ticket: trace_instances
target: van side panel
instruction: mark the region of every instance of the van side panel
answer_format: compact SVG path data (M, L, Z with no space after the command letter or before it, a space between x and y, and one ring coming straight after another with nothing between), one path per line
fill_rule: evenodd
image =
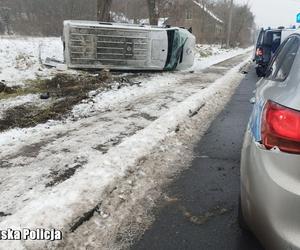
M98 69L105 68L123 70L163 70L167 57L168 42L166 29L160 29L142 28L136 29L126 26L115 26L95 23L94 25L82 25L78 22L66 21L64 25L65 60L69 68L75 68Z

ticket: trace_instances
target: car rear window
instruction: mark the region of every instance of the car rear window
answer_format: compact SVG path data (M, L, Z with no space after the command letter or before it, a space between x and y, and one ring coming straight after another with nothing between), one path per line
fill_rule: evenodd
M297 37L291 37L287 40L286 40L274 58L267 71L268 71L266 77L273 80L278 81L283 81L287 78L289 74L297 53L299 46L299 38Z
M261 30L258 37L257 42L257 46L261 45L263 42L263 40L265 32L264 30Z
M263 44L267 46L272 46L272 44L279 41L280 44L281 38L281 31L266 31L264 37Z
M280 41L281 37L281 33L280 32L276 32L274 33L273 34L273 42L278 40L279 39Z
M299 47L299 40L298 38L294 38L292 42L286 53L284 58L279 68L275 77L275 80L279 81L283 81L287 78L289 74L294 61Z

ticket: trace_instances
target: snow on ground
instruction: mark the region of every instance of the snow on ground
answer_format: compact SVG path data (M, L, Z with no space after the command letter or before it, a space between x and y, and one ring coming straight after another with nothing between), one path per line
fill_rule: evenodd
M0 44L0 57L4 59L0 61L0 82L2 79L7 86L15 86L28 84L27 80L30 80L42 77L51 77L57 73L57 69L49 69L41 66L39 60L40 55L43 62L46 57L54 58L58 60L63 60L63 48L61 38L7 37L2 37ZM75 107L73 111L75 117L85 116L90 112L94 112L107 109L110 106L117 102L125 101L131 98L142 96L148 93L155 93L158 89L181 80L187 72L166 73L160 74L150 77L140 77L135 80L142 82L142 89L135 86L122 89L116 89L109 92L101 93L93 100L93 104L84 103ZM219 45L198 45L196 47L196 59L192 71L198 72L212 65L245 52L245 50L237 48L233 49L224 49ZM33 103L38 106L44 102L39 100L37 95L27 95L0 101L0 118L5 111L16 106L28 103ZM98 103L99 99L102 102Z
M222 46L217 44L213 45L205 44L197 44L196 47L195 61L194 65L191 70L198 72L212 65L228 59L234 56L240 55L241 54L245 52L245 49L237 48L224 49ZM251 47L247 49L246 50L246 51L250 51L254 48Z
M170 197L166 191L165 187L171 183L180 173L188 168L194 158L211 158L203 152L203 155L194 155L194 147L205 133L214 119L224 107L228 101L243 77L243 74L235 74L234 80L228 78L218 82L223 86L214 93L213 98L207 98L204 105L196 115L187 117L178 124L175 131L168 133L165 140L159 143L151 153L144 157L134 166L128 169L127 174L123 177L115 180L113 184L109 187L103 195L98 207L92 217L73 232L67 235L64 242L58 249L65 249L66 245L70 249L74 248L91 249L129 249L134 243L138 241L155 220L157 207L175 203L180 205L180 197ZM195 223L194 218L197 218L198 214L188 209L190 208L178 206L183 212L182 216L192 223ZM241 71L248 71L251 66L251 62L241 69ZM199 166L200 172L203 166Z
M216 44L196 44L196 49L195 47L196 54L196 58L205 58L211 56L217 55L219 54L223 54L227 52L231 52L240 48L231 48L227 49L222 46L224 45Z
M4 81L9 86L22 85L26 84L26 80L30 79L34 79L37 77L49 77L54 70L48 69L41 66L39 61L41 59L44 61L47 57L54 58L58 60L63 60L63 48L61 39L56 37L50 38L17 37L0 37L0 81Z
M0 227L11 226L33 227L38 226L61 228L67 233L77 219L99 203L106 189L115 179L124 175L130 166L136 165L141 158L150 153L154 147L163 147L161 143L168 134L173 133L180 121L194 115L203 104L236 76L240 63L248 58L247 51L239 49L222 53L202 59L198 59L194 68L195 73L186 72L164 73L147 78L141 76L137 78L142 84L102 92L74 107L72 114L68 119L61 121L52 121L25 129L12 129L0 134L0 188L1 192L0 197L4 202L0 203L0 212L7 215L0 217ZM29 100L36 101L36 96L20 97L19 102L25 103ZM6 106L3 99L0 103L0 109ZM13 101L9 98L6 105L13 105ZM18 247L22 248L22 243L17 241ZM218 65L210 66L220 61Z
M55 37L51 38L23 37L14 37L2 36L0 42L0 72L0 80L8 86L21 86L28 85L28 80L33 80L39 78L47 78L56 74L57 70L43 67L40 63L40 58L43 62L48 57L63 61L63 47L61 38ZM112 105L115 99L118 103L121 99L125 100L133 95L140 96L147 92L154 92L162 86L180 80L183 76L177 72L177 74L171 73L166 73L155 76L148 79L136 79L143 82L143 91L136 89L135 93L129 89L125 89L121 91L118 90L108 93L101 94L94 100L96 104L92 106L84 104L79 106L74 109L74 116L82 116L89 110L98 110L102 108L97 103L97 99L105 99L109 102L105 105ZM198 72L214 64L239 54L244 53L244 49L224 49L219 45L198 45L196 47L196 57L194 66L191 70ZM26 103L34 103L38 105L42 103L36 95L29 94L28 96L20 96L0 101L0 118L6 110ZM115 92L121 93L116 99Z

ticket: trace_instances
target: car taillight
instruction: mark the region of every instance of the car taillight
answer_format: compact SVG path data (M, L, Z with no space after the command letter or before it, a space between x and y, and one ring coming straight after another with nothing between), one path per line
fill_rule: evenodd
M300 154L300 112L280 105L272 101L268 101L265 106L262 119L262 143L268 150L277 146L281 151L291 153Z
M261 48L257 48L256 52L256 56L262 56L263 54L263 49Z

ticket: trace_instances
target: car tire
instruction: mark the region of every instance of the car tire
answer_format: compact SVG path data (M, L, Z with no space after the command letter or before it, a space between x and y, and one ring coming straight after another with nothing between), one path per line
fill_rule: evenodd
M256 69L256 73L258 77L263 77L264 76L264 72L262 68L261 67L257 67Z
M249 226L247 224L243 215L243 213L241 203L241 197L239 197L238 208L238 223L240 228L245 231L250 232Z

